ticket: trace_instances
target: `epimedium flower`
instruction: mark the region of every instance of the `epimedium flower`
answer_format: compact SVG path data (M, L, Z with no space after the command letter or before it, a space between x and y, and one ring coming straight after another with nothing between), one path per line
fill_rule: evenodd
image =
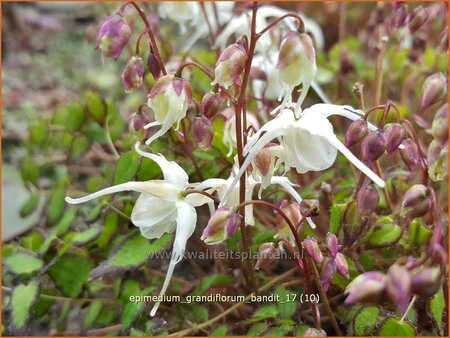
M286 171L294 167L298 173L305 173L309 171L320 171L328 168L335 162L338 149L354 165L380 187L385 187L385 182L351 153L341 142L334 133L333 127L326 117L333 115L339 115L354 120L361 118L350 106L343 106L328 104L316 104L303 111L299 119L295 118L294 113L291 109L285 109L275 118L267 123L250 138L244 150L245 160L230 186L229 190L225 196L225 200L247 168L264 146L276 138L280 138L280 145L283 149L279 160L284 161ZM377 130L373 125L369 124L370 129ZM273 113L281 108L277 107Z
M185 116L190 103L192 102L192 87L186 79L172 75L167 75L159 78L152 88L149 94L148 106L154 111L155 121L144 126L145 129L156 126L161 126L161 128L145 142L148 145L156 139L167 132L176 121L177 123L177 129L179 123Z
M113 58L116 60L120 55L122 50L128 42L131 35L131 30L126 21L121 13L117 13L107 17L101 21L98 27L96 39L96 48L99 48L102 53L103 59Z
M209 200L206 196L198 194L189 194L185 196L184 193L189 186L188 175L176 162L166 160L163 155L157 155L145 152L139 148L140 144L136 142L135 149L139 154L156 162L163 171L164 180L132 181L106 188L81 198L64 198L68 204L78 204L87 202L102 196L125 191L134 191L140 193L131 214L131 222L139 228L142 236L149 239L160 238L163 234L175 232L175 238L170 262L165 280L159 295L164 295L170 282L176 264L182 260L188 238L192 235L196 227L197 217L195 207L202 205ZM156 302L150 314L154 316L161 302Z
M201 239L207 244L217 244L222 242L228 238L234 235L238 228L241 223L242 216L236 212L231 208L225 206L217 209L211 217L208 223L203 232Z
M239 42L230 45L223 51L218 60L216 64L215 73L215 79L211 84L213 85L218 84L226 89L233 85L240 87L242 84L242 78L241 76L244 70L247 57L247 52L244 46Z

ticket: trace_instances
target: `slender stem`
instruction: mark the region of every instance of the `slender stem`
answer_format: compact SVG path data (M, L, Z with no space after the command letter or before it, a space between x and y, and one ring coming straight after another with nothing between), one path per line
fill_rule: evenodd
M164 75L167 75L167 72L163 63L157 44L152 30L149 22L143 10L133 1L129 1L121 6L119 10L119 12L123 12L123 11L127 5L131 4L136 10L140 16L146 27L147 33L150 39L150 44L151 50L154 54L157 60L159 66L161 70Z
M148 29L147 28L143 31L142 31L138 37L137 41L136 42L135 54L138 56L140 53L140 48L139 48L141 40L144 35L148 33Z
M107 144L110 149L116 160L120 158L120 156L115 147L110 134L109 121L109 115L106 120L105 127L105 131Z
M408 313L411 309L413 305L416 300L417 296L415 295L414 295L411 300L405 312L402 317L401 316L400 322L403 322L405 320Z
M209 35L212 45L216 44L215 43L215 36L208 16L206 11L205 6L203 2L199 2L204 18L207 24Z
M299 25L298 30L302 32L304 31L304 22L303 20L298 14L294 13L289 13L280 17L271 23L267 26L261 31L257 34L257 39L258 39L264 34L271 29L281 22L286 18L291 17L297 19Z
M443 232L443 228L441 218L439 214L439 210L437 205L437 201L436 194L433 188L429 187L428 189L430 193L431 201L431 206L434 222L436 226L435 230L431 244L440 244L442 238Z

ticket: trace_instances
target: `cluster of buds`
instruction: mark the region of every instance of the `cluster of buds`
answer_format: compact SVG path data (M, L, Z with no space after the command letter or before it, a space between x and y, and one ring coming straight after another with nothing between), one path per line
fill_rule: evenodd
M222 243L224 241L235 234L240 225L243 217L231 208L225 206L216 210L210 219L207 225L204 230L201 238L206 244L210 245Z
M417 184L410 187L406 193L405 193L401 208L401 215L412 219L413 218L424 216L430 209L430 200L427 187L421 184Z
M260 270L258 269L263 268L272 265L272 263L277 261L280 255L280 249L270 242L268 242L263 244L259 247L258 252L257 261L255 266L255 270Z
M247 57L247 53L246 49L240 39L239 41L233 44L228 46L222 53L219 58L216 64L215 73L215 78L211 85L217 84L221 86L226 89L233 85L235 85L239 87L242 86L242 78L241 76L245 68Z
M347 261L345 257L339 250L339 245L338 238L333 233L328 233L326 237L326 243L330 256L325 259L322 265L321 272L321 280L324 291L328 290L332 279L335 273L338 272L346 278L349 279L349 269Z
M111 58L117 59L120 56L121 52L128 42L131 35L131 30L126 21L121 13L117 13L107 17L101 21L98 27L96 41L96 48L100 49L104 60Z
M140 87L143 81L144 71L144 64L142 58L138 56L133 56L127 63L122 74L122 82L126 93L130 93L135 89Z

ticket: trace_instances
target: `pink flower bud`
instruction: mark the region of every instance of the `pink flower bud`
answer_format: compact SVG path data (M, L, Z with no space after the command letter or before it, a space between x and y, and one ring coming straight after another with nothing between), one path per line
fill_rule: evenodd
M333 277L336 272L336 265L334 259L328 258L326 258L323 263L322 265L321 272L321 280L322 286L325 292L327 292L330 286L331 281Z
M242 220L242 216L234 211L228 207L222 207L217 209L210 219L206 227L203 232L201 239L208 245L218 244L222 242L228 238L234 235L238 228Z
M192 131L194 139L197 144L198 148L204 151L211 149L211 143L214 136L215 131L213 127L212 123L208 118L203 115L203 116L195 118L192 123Z
M413 271L411 281L411 289L412 293L416 294L424 298L428 298L435 294L439 289L441 285L442 274L439 267L427 267L419 269Z
M288 204L287 200L283 200L279 208L283 211L286 215L294 224L298 224L302 217L300 213L299 206L297 203L292 203ZM292 236L293 236L291 231L285 219L278 214L276 216L276 226L278 231L278 235L282 238L288 238L293 240Z
M426 8L422 6L420 6L416 8L408 15L408 26L411 33L415 32L424 25L428 18L428 12Z
M336 258L334 259L336 266L337 271L342 274L342 275L348 279L350 277L349 274L349 269L347 261L345 257L342 253L337 253Z
M309 211L309 216L318 216L319 212L319 207L320 205L318 200L310 199L305 199L301 201L299 205L300 209L300 213L305 216Z
M400 149L400 154L403 161L409 169L409 170L413 171L415 169L417 165L420 161L419 152L417 145L413 140L408 138L402 142L403 147L404 148Z
M349 147L360 142L364 137L366 137L369 132L368 126L366 121L365 120L361 118L362 119L358 119L351 123L345 134L345 143L346 147Z
M339 244L337 236L332 233L328 232L326 239L327 246L332 258L334 259L335 258L339 248Z
M211 118L217 114L219 110L222 101L219 94L213 92L209 92L204 95L201 102L201 111L206 117Z
M397 123L389 123L384 126L384 132L386 139L386 150L388 154L390 154L396 150L406 137L406 131L402 125Z
M142 130L144 126L148 124L150 121L150 119L146 115L139 112L137 113L136 113L131 116L130 117L129 125L129 129L133 128L137 131L138 131Z
M247 57L247 53L244 47L241 43L235 43L230 45L223 51L218 60L216 64L215 73L215 78L211 85L218 84L226 89L233 85L240 86L242 85L242 80L241 76L245 68Z
M315 262L320 263L323 261L323 256L321 251L316 240L310 237L309 237L302 242L302 247L306 250L308 254Z
M370 162L374 162L383 154L386 149L386 140L383 131L375 131L369 133L364 139L362 145L362 154L365 161Z
M402 204L401 209L401 215L406 216L410 218L414 218L424 216L429 211L430 205L430 201L428 195L428 191L427 187L421 184L416 184L411 187L405 194Z
M357 195L358 213L365 217L366 217L376 210L379 204L380 198L379 194L377 190L373 184L368 184L368 185L361 187Z
M345 304L364 303L373 303L377 304L383 293L385 289L385 280L386 278L384 274L380 272L367 272L362 274L357 277L346 287L345 294L349 294L344 302Z
M121 14L117 13L107 17L101 21L98 27L97 31L96 44L96 48L99 48L102 53L104 60L105 60L111 57L115 59L115 60L119 57L122 50L128 42L131 35L131 30L127 23Z
M437 111L434 117L431 128L431 133L433 137L443 142L444 142L449 139L448 138L448 104L446 103Z
M386 279L386 289L390 299L394 301L401 313L404 313L408 305L411 295L411 278L408 269L404 266L395 264L389 268Z
M280 252L279 248L275 248L274 244L268 242L263 244L259 247L257 261L255 265L255 270L259 270L262 267L266 267L270 265L274 262L278 260Z
M133 56L127 63L122 74L122 82L126 93L130 93L135 89L141 86L143 81L144 69L144 64L141 58L137 56Z
M447 80L445 76L441 73L436 73L429 76L425 81L422 87L421 104L421 109L423 110L435 104L444 100L447 96Z
M147 59L147 66L150 72L155 80L159 78L161 74L161 69L159 64L154 53L150 52Z

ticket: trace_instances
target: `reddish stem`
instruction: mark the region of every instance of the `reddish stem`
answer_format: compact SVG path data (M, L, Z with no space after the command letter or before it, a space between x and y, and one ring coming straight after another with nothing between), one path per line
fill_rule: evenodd
M280 17L276 20L271 23L260 32L257 35L257 39L258 39L264 34L278 24L288 17L291 17L296 18L299 24L298 30L301 32L304 32L304 24L303 19L297 14L293 13L289 13Z

